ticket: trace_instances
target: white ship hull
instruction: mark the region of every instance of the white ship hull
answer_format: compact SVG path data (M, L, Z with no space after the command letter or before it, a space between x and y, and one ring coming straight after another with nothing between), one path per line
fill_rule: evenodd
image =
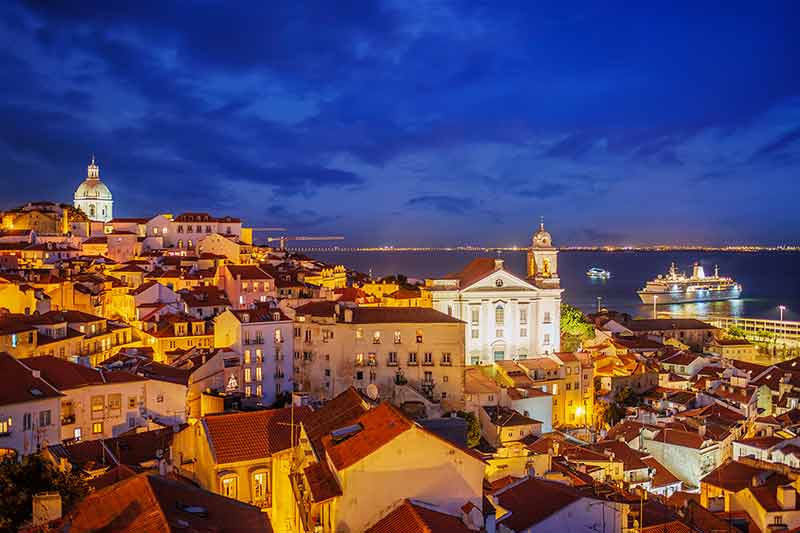
M723 290L712 290L690 292L686 291L656 292L638 291L638 295L644 304L652 305L655 301L657 305L664 305L686 303L700 302L723 301L741 298L741 289L737 287L733 287Z

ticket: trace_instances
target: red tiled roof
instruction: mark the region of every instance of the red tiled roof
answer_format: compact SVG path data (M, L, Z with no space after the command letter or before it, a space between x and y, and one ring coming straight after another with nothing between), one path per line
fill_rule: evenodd
M198 488L188 483L154 475L140 474L128 478L89 495L76 506L63 521L65 528L74 531L152 532L183 530L190 531L215 531L220 533L241 531L271 533L272 529L268 517L257 508ZM203 512L192 512L193 508Z
M3 378L3 384L0 388L0 405L7 405L62 396L58 391L41 378L34 377L33 370L12 356L4 352L0 352L0 374Z
M41 356L21 359L26 366L40 371L42 378L55 387L60 390L74 389L91 385L102 385L108 383L117 383L139 381L144 381L145 378L123 371L100 371L63 359L52 356Z
M736 440L735 442L750 447L757 448L763 450L767 450L784 441L784 439L777 436L766 436L764 437L758 437Z
M413 307L361 307L353 309L353 323L364 323L368 324L377 323L463 323L462 321L446 314L435 310L431 308Z
M411 501L407 499L374 525L366 530L366 533L467 533L472 531L464 523L461 518L445 512L437 510L431 506Z
M509 486L494 494L500 506L511 512L497 519L498 526L502 525L516 531L527 530L567 506L581 499L581 495L573 488L563 484L538 478L529 478L519 483Z
M654 458L652 457L645 457L641 459L646 465L655 471L651 481L653 487L655 488L664 487L681 481L675 476L665 467Z
M407 419L396 409L387 403L381 403L376 407L360 416L352 423L360 425L361 429L342 441L336 442L330 434L323 437L322 442L329 457L336 469L341 470L349 467L371 454L412 428L412 423Z
M497 270L497 266L496 259L491 257L482 257L474 259L469 263L459 272L449 274L442 279L455 279L459 280L459 287L463 289L482 279L491 273ZM500 269L509 272L503 265Z
M342 427L350 425L368 410L368 406L356 389L351 386L346 390L327 402L321 407L310 414L303 422L303 426L320 459L325 459L321 456L324 452L322 446L322 438L333 430Z
M779 473L749 465L741 462L728 460L708 474L702 479L702 483L721 488L731 492L737 492L751 486L754 476L765 476L765 478L770 478L770 485L775 486L785 484L790 482L789 478Z
M703 437L696 433L668 428L660 430L653 438L652 441L663 442L669 444L696 449L700 449L705 441Z
M291 447L290 444L292 408L283 408L270 410L207 416L203 419L217 464L221 464L265 458ZM311 411L308 407L294 408L294 423L298 425L306 419ZM299 425L294 431L295 442L299 437Z
M304 474L308 483L314 502L319 503L332 498L342 495L342 491L335 476L334 476L324 459L309 466L304 469Z
M267 280L274 279L269 274L256 265L225 265L232 277L235 278L240 275L242 280Z

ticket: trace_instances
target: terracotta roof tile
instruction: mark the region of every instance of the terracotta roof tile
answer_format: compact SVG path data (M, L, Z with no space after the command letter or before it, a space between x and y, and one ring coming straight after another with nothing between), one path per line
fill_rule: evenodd
M381 403L376 407L358 417L352 425L360 425L360 429L345 439L338 441L330 434L323 437L322 442L329 457L336 469L341 470L353 465L390 442L396 437L412 428L412 423L388 403Z
M342 495L342 491L336 478L330 470L326 461L322 460L309 466L304 469L304 474L308 483L314 502L318 503Z
M63 359L52 356L40 356L20 360L27 366L40 371L43 378L49 383L60 390L74 389L86 386L137 381L144 381L146 378L122 371L100 371Z
M0 352L0 374L3 378L3 384L0 388L0 405L7 405L62 396L59 392L44 380L38 377L34 377L34 371L12 356L4 352Z
M374 525L366 530L366 533L467 533L472 531L463 522L460 517L438 510L429 505L407 499Z
M291 408L207 416L202 419L212 446L217 464L222 464L264 458L290 448L291 422ZM309 407L294 408L294 424L301 424L311 412ZM299 430L295 429L295 440L299 439Z
M65 527L73 531L152 532L161 531L214 531L221 532L247 531L269 533L272 529L268 517L257 508L198 488L184 482L153 475L140 474L128 478L89 495L63 520ZM187 506L195 507L199 512L193 512Z
M558 511L579 500L582 496L573 488L563 484L536 478L529 478L519 483L509 486L495 494L496 499L501 507L509 511L509 513L497 519L498 526L502 525L516 531L526 530L534 526ZM533 506L531 502L537 502Z

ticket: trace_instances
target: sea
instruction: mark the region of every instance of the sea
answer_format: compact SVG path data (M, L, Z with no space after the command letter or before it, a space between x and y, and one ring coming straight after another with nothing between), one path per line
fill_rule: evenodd
M742 298L730 301L661 305L657 309L659 316L667 315L693 317L726 316L775 319L780 317L779 306L785 306L784 320L800 320L800 253L786 252L693 252L679 251L637 252L561 251L558 257L558 267L565 301L587 312L597 311L598 303L603 308L629 313L634 317L649 318L653 316L653 307L642 304L636 292L649 280L666 273L671 262L675 262L679 270L691 273L694 262L699 262L709 275L717 265L721 275L732 277L743 286ZM441 276L460 270L475 257L495 256L503 258L507 267L513 272L522 275L526 272L526 255L525 251L489 252L439 251L422 252L408 251L312 252L306 255L329 263L342 264L351 269L372 274L374 278L403 273L410 279L423 279ZM585 273L591 266L611 271L610 280L589 279Z

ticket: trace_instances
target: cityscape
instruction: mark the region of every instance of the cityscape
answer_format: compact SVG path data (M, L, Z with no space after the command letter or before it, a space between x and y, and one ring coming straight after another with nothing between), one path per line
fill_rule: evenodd
M704 14L681 6L471 6L460 3L266 4L129 5L11 2L0 8L2 87L0 243L0 531L51 532L476 533L755 533L800 531L800 223L795 203L800 158L797 5L715 7Z

